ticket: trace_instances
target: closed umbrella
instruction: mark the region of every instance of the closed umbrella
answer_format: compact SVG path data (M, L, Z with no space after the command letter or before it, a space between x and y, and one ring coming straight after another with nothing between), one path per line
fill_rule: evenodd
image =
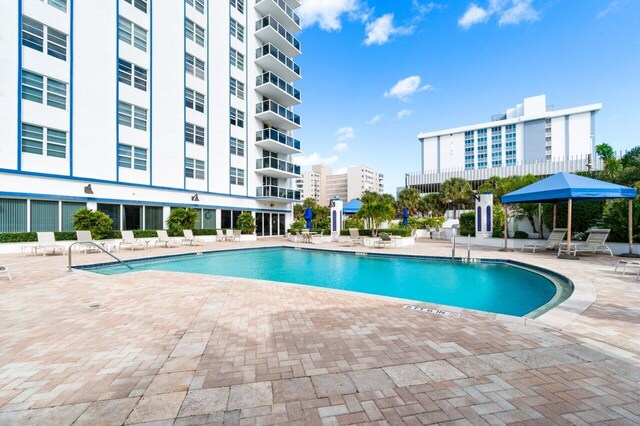
M407 220L409 217L409 213L407 207L403 208L403 226L407 226L408 225L408 221Z
M306 221L306 228L309 229L312 227L311 221L313 217L313 213L311 207L308 206L305 211L303 216Z

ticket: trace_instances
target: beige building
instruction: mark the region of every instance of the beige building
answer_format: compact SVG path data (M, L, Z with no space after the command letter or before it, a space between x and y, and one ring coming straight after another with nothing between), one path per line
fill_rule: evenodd
M338 174L333 174L330 168L326 166L318 165L312 167L311 171L302 174L302 178L298 180L297 186L301 193L302 200L309 198L314 198L320 205L328 206L331 198L338 197L348 202L349 200L360 197L365 190L384 193L383 175L380 173L366 166L353 166L348 168L346 173Z

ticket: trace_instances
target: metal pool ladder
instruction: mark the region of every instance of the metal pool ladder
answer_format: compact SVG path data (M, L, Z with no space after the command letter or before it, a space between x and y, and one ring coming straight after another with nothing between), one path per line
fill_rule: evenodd
M100 245L94 242L89 241L85 242L76 242L71 244L68 249L68 272L72 272L72 250L71 250L74 245L81 244L85 245L88 244L95 246L97 248L128 268L132 270L133 268L127 263L117 257L105 249Z

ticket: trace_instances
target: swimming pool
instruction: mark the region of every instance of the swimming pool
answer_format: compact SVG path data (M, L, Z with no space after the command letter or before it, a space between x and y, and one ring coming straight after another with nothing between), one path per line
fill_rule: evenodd
M539 273L505 261L487 261L467 263L439 258L369 254L302 249L280 248L232 250L131 261L132 271L119 264L104 264L81 268L108 275L147 270L197 273L266 280L367 293L510 315L534 317L565 300L571 293L571 283L549 274Z

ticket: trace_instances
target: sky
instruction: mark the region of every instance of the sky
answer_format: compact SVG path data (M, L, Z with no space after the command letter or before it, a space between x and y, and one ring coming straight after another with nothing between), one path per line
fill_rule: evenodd
M418 133L489 121L492 115L513 107L527 97L543 94L556 109L602 102L603 106L596 119L596 142L608 142L618 151L640 145L640 133L636 129L640 113L640 0L456 0L432 2L427 0L302 0L298 11L304 29L296 35L302 43L302 55L294 59L302 68L302 79L295 85L301 90L303 103L295 109L301 115L303 128L294 134L302 143L302 153L293 159L306 170L313 164L327 164L338 173L353 165L367 165L385 174L385 192L395 194L397 187L404 186L404 173L420 171L421 163Z

